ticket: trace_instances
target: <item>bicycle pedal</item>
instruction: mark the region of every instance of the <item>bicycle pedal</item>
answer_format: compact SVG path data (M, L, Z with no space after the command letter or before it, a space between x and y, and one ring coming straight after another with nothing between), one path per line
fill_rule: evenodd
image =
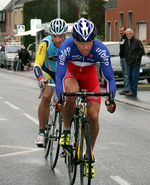
M60 155L61 158L65 158L65 154L66 155L64 151L62 151Z
M45 148L45 145L40 144L36 145L40 148Z

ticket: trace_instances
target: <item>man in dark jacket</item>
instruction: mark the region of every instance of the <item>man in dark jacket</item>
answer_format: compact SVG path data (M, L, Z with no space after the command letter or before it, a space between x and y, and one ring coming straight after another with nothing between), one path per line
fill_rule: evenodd
M125 53L124 49L125 45L125 42L127 39L125 31L126 29L123 25L121 28L120 26L119 32L120 30L120 34L122 37L120 41L120 50L119 54L120 58L120 63L122 70L122 72L124 80L124 90L118 93L121 95L124 95L130 91L130 86L129 82L128 69L127 63L125 59Z
M140 40L135 38L134 35L134 33L132 29L128 28L126 31L126 35L128 40L126 40L125 45L125 57L128 65L129 81L131 89L131 91L130 92L125 94L127 96L137 96L137 90L139 74L140 67L141 61L141 59L144 54L145 53L144 48Z

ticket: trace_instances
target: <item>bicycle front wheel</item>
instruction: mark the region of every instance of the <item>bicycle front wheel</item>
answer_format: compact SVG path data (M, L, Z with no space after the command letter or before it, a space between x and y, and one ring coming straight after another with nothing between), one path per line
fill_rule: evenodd
M70 155L68 155L68 173L69 177L70 185L73 185L75 183L77 168L77 146L76 148L77 144L77 135L75 126L76 124L75 122L77 121L75 120L71 122L71 126L70 139L70 152L69 150Z
M50 141L51 139L50 150L50 164L52 169L54 169L57 163L59 152L60 148L59 141L61 135L62 125L62 113L60 112L56 112L55 115L55 119L53 125L51 126L51 130L50 139L51 137Z
M78 150L79 159L80 163L80 184L83 185L91 185L91 166L92 160L91 147L90 132L88 122L85 122L84 126L85 127L81 129L80 142L79 142L80 144ZM88 166L88 176L86 176L85 167L85 161L84 154L87 153L88 155L88 162L87 160Z
M51 143L50 136L50 131L51 127L50 124L47 124L45 130L45 141L44 154L46 160L49 154L50 144Z

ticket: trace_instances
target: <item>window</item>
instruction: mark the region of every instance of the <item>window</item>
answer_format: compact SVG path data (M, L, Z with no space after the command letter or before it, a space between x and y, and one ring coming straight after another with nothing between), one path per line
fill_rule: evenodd
M117 41L117 21L115 21L114 26L114 41Z
M6 21L5 12L4 11L0 11L0 21L3 21L1 22Z
M8 19L8 25L11 25L11 13L8 14L9 18L8 17L9 21Z
M14 24L17 25L18 20L17 11L14 11Z
M21 14L21 24L23 24L23 10L22 8L20 12Z
M107 22L107 41L111 41L111 22Z
M119 27L124 26L124 13L119 13Z
M128 28L134 29L133 28L133 13L132 12L128 12Z
M147 39L147 22L145 21L137 21L136 24L136 33L135 34L136 38L137 38L142 41L143 40Z

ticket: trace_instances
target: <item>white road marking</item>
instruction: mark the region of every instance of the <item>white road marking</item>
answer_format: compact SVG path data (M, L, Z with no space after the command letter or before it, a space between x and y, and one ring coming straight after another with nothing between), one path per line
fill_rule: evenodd
M0 97L1 100L3 98L1 97Z
M27 113L23 113L24 115L25 116L33 122L38 125L39 125L39 124L38 120L34 118L28 114ZM7 101L4 101L5 103L14 109L19 110L20 110L20 108L14 105Z
M111 178L120 185L132 185L130 184L126 181L120 177L118 176L110 176L110 178Z
M20 108L14 105L7 101L4 101L5 103L14 109L19 110Z
M40 148L39 150L39 148L35 148L23 147L18 147L12 146L0 145L0 148L9 148L20 149L24 149L25 151L14 152L0 155L0 158L3 157L15 155L27 153L39 151L44 150Z
M27 113L23 113L24 115L25 116L36 124L39 125L39 124L38 120L34 118L28 114Z
M7 118L0 118L0 122L1 121L9 120Z

